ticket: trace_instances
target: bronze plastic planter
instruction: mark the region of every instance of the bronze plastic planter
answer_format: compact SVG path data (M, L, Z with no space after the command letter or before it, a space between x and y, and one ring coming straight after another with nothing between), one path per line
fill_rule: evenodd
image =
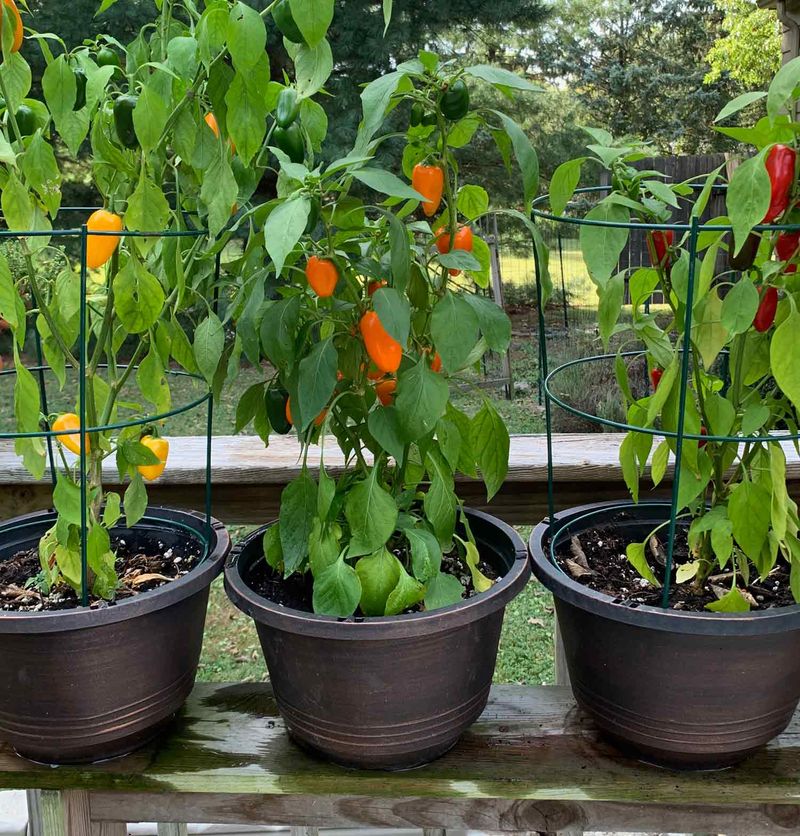
M0 740L10 742L20 755L41 762L62 764L97 761L129 753L153 738L180 708L193 687L201 649L210 583L220 572L230 549L230 538L222 524L213 520L206 558L186 576L160 588L98 610L85 609L25 614L0 611ZM132 530L117 529L128 542L157 542L167 549L193 540L201 546L209 534L204 515L152 507L143 521ZM0 561L35 544L56 519L52 511L20 517L0 525Z
M286 609L258 595L247 585L253 565L263 558L263 528L234 549L226 567L226 589L233 602L255 620L278 705L291 737L303 746L346 766L377 769L403 769L427 763L446 752L479 716L486 705L494 671L505 605L521 591L530 576L524 544L512 528L485 514L469 512L470 524L484 559L492 563L504 575L491 591L446 609L384 618L353 618L342 620Z
M713 769L735 764L785 730L800 700L800 606L737 614L667 610L649 606L627 605L576 583L550 561L548 523L541 523L531 535L530 546L535 576L553 593L574 695L578 703L618 745L642 758L666 766L685 769ZM611 502L573 508L556 515L556 529L570 523L563 536L575 535L599 526L618 527L630 534L631 541L641 540L670 514L669 504Z

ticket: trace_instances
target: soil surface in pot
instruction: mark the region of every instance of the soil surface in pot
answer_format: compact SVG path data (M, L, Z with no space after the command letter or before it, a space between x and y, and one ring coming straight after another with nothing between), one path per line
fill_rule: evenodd
M279 605L304 612L313 613L313 581L310 572L304 575L296 574L286 579L271 568L264 558L254 563L246 580L249 586L261 596ZM478 594L474 586L469 568L458 552L455 550L442 558L442 571L458 578L465 590L465 598L470 598ZM491 580L497 580L500 576L496 568L491 564L482 560L479 565L480 571ZM424 605L420 604L406 611L410 613L424 611ZM404 556L395 551L402 561Z
M114 602L90 596L90 606L96 609L113 605L118 602L162 586L187 575L197 564L202 554L202 547L199 542L188 541L178 549L173 547L157 553L144 553L139 549L130 548L122 537L112 538L112 548L117 555L116 568L120 581ZM0 611L37 612L75 609L81 606L78 595L70 586L62 585L53 587L46 596L30 581L42 572L37 547L17 553L7 560L0 560ZM153 552L164 548L162 543L153 543Z
M555 552L561 570L581 584L617 600L660 607L663 590L654 587L643 579L627 559L625 547L635 540L624 532L625 514L620 514L614 524L591 529L561 543ZM739 587L750 603L753 611L796 604L791 592L789 568L780 558L775 568L766 579L752 578L746 591ZM700 612L731 589L732 574L726 572L712 575L699 591L692 580L678 585L673 582L670 594L670 605L673 609ZM663 530L647 544L646 555L649 565L660 582L664 582L667 536ZM675 566L691 561L688 552L687 531L685 527L676 532L674 555Z

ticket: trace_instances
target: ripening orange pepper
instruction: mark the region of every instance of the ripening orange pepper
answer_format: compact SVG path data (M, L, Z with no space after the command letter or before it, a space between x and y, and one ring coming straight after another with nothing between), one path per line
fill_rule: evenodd
M221 134L218 122L214 113L208 112L204 118L206 123L218 139ZM229 138L229 143L232 153L236 154L236 146L232 139Z
M431 217L437 213L441 205L444 188L444 172L441 167L419 164L414 167L412 174L412 187L420 194L427 198L422 205L426 216Z
M285 412L286 418L290 425L294 425L291 409L291 399L287 398ZM313 424L317 427L321 426L327 415L329 409L326 408L318 415Z
M107 263L117 249L121 239L119 235L105 235L99 236L89 235L87 239L87 266L91 269L97 269ZM94 212L87 221L87 228L89 232L101 232L106 233L121 232L123 228L123 221L121 217L103 208Z
M445 232L444 228L439 228L435 234L437 235L436 244L438 251L442 254L447 254L454 250L459 250L472 252L474 247L474 235L470 226L462 226L456 233L454 242L451 246L451 237L449 233ZM450 275L455 276L460 275L461 271L457 269L449 269Z
M4 0L5 4L9 9L14 19L14 38L11 50L14 53L18 52L22 46L24 33L23 28L23 24L19 10L14 0ZM0 14L0 31L1 33L4 17Z
M169 442L163 438L157 438L150 436L146 436L140 439L141 444L152 451L159 458L159 464L155 465L142 465L137 467L138 471L146 481L153 481L162 475L166 467L169 454Z
M368 295L371 297L381 288L387 287L388 283L384 280L374 280L369 282L368 287Z
M79 417L73 413L68 413L58 416L52 425L52 431L59 432L80 430L81 426ZM57 435L56 438L58 442L76 455L80 455L81 449L81 438L79 432L66 435ZM90 451L90 444L88 436L86 437L87 455Z
M401 344L390 335L384 328L376 312L369 311L360 319L360 330L364 340L368 355L377 368L387 374L393 374L398 370L403 356L403 350Z
M435 351L430 348L424 348L422 353L425 355L432 355L430 363L431 370L437 373L441 371L442 367L442 359L438 351Z
M316 256L312 256L308 260L305 273L310 286L319 297L326 298L333 296L335 290L339 280L339 273L335 263L329 259L322 259Z
M375 390L378 398L383 406L390 406L394 401L395 394L397 387L397 381L394 379L386 379L376 385Z

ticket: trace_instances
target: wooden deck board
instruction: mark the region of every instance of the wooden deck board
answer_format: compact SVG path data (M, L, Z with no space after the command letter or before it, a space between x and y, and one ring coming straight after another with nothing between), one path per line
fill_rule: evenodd
M267 449L256 437L239 436L215 438L213 450L213 508L215 516L230 524L261 524L277 517L282 489L300 470L298 442L291 436L275 438ZM592 501L628 497L617 457L622 434L555 435L555 501L557 509ZM547 472L546 437L537 435L512 436L508 480L490 504L480 481L459 478L457 491L471 507L488 510L514 525L534 524L547 515ZM152 504L188 509L204 509L205 440L199 437L173 438L169 467L162 478L148 487ZM24 470L9 441L0 441L0 519L51 507L51 489L48 480L37 482ZM800 458L790 443L784 443L790 494L800 501ZM341 454L333 444L326 451L326 465L332 473L344 466ZM663 498L669 495L671 472L657 491L643 489L642 498ZM106 472L108 488L115 489L117 476L110 461ZM308 461L313 472L319 465L319 448L312 448Z
M304 753L288 739L267 684L211 685L198 685L177 723L158 743L122 760L93 766L49 768L18 759L7 747L0 747L0 788L79 789L94 793L115 792L158 794L264 795L268 796L456 800L504 799L510 801L697 805L800 804L800 718L776 741L736 769L707 773L678 773L644 765L623 756L598 736L595 729L576 707L567 688L496 686L486 713L451 753L428 767L400 773L358 772L339 768Z

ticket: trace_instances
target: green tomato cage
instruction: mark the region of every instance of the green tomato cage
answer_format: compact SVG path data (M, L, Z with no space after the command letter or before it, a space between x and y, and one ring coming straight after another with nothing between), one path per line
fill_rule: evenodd
M81 429L53 431L47 422L49 416L47 374L53 369L44 362L41 340L38 330L34 328L37 365L26 368L38 378L43 429L38 432L0 432L0 440L46 439L50 478L55 489L58 474L53 444L56 436L74 435L80 438L79 468L81 500L81 598L83 606L89 605L88 524L87 436L96 433L115 431L161 422L206 406L205 489L205 528L200 538L203 551L199 561L207 560L212 538L212 497L211 476L213 397L211 389L202 376L184 371L167 368L164 373L173 377L191 378L203 384L206 391L194 400L165 412L99 426L88 426L86 380L89 340L87 330L87 285L88 281L87 250L89 238L95 236L117 236L122 240L136 238L198 238L208 233L202 229L168 230L157 232L90 232L85 223L78 227L62 229L26 231L0 230L0 240L28 238L53 238L65 242L78 241L80 245L80 302L79 321L78 414ZM162 524L173 529L184 527L173 519L159 517L158 509L149 509L138 525ZM89 215L99 207L61 207L57 217ZM218 253L215 264L215 287L219 286L221 257ZM17 367L0 371L0 379L17 373ZM197 538L198 530L186 528L186 532ZM126 370L125 363L117 367ZM24 520L18 527L26 527ZM108 368L103 363L97 368Z
M637 503L641 507L668 508L670 513L664 582L661 607L668 609L679 506L680 475L684 441L769 443L800 440L800 433L772 433L768 435L730 436L692 434L685 431L686 401L690 394L689 383L691 351L684 345L680 350L679 407L676 431L635 426L585 411L570 404L556 393L555 384L567 369L614 361L618 354L600 354L572 360L550 370L548 362L547 341L542 282L547 268L540 247L534 246L535 269L539 340L540 386L544 399L547 439L549 554L551 562L563 572L556 558L556 550L570 535L571 528L584 523L597 514L605 514L605 509L589 513L559 525L555 520L555 501L552 414L554 405L573 415L603 427L675 440L674 471L670 503L652 501ZM733 233L732 225L702 223L695 213L688 223L643 223L608 221L574 217L557 216L541 207L549 205L550 195L543 195L532 203L532 219L552 223L559 232L559 247L561 240L561 231L570 227L600 227L640 232L674 231L676 242L688 232L689 269L686 299L693 300L696 281L699 235L704 232ZM799 232L800 224L764 224L753 227L753 232ZM595 195L609 193L612 187L604 185L577 189L575 195ZM683 335L692 334L693 305L686 304ZM728 349L721 351L726 390L731 383L727 360ZM646 349L621 352L624 358L645 358ZM728 186L721 184L713 186L713 193L725 193Z

